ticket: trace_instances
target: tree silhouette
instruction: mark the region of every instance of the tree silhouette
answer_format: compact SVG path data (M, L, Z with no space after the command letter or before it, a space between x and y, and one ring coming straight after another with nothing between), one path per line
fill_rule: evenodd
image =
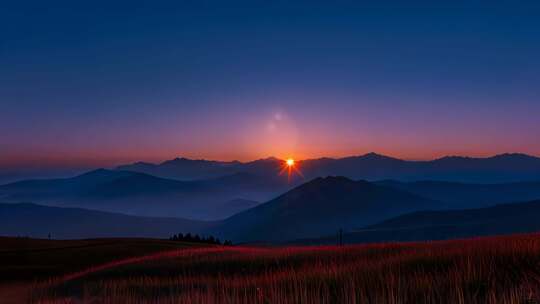
M206 237L202 236L202 237L197 234L192 235L191 233L188 233L184 235L183 233L179 233L170 237L169 240L174 241L186 242L201 243L217 245L232 246L232 241L228 240L226 240L222 243L219 239L212 236L211 235Z

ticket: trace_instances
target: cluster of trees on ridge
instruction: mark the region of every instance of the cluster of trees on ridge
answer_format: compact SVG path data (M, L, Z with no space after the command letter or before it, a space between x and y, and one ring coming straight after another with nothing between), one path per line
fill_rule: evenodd
M178 233L169 238L169 240L174 241L190 242L199 243L210 244L221 245L230 246L232 245L232 241L228 240L226 240L222 243L219 239L212 236L204 237L205 236L202 237L197 234L192 235L191 233L188 233L184 235L183 233Z

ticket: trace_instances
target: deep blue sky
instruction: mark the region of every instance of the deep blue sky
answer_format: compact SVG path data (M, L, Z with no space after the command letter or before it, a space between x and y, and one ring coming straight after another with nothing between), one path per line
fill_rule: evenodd
M325 156L340 156L375 151L405 158L431 158L448 154L486 155L507 152L524 152L540 156L540 54L540 3L536 1L479 2L475 1L383 2L248 1L244 2L174 1L149 6L149 2L77 2L20 1L8 5L5 0L0 6L0 165L22 165L39 162L108 164L137 160L158 160L180 155L221 159L250 159L272 155L302 158Z

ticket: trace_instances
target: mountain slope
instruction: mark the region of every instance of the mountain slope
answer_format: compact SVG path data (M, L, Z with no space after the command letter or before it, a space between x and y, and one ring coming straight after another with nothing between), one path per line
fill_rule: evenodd
M27 203L17 204L0 204L0 236L26 236L40 238L47 238L49 233L55 238L66 239L103 237L148 237L165 238L179 232L197 232L210 225L210 222L204 222L173 218L163 218L141 217L76 208L68 208L50 207Z
M347 233L343 237L345 243L360 243L375 242L439 240L480 236L533 232L540 231L540 200L530 201L530 202L503 204L487 208L438 211L419 211L395 217L353 232ZM307 243L316 244L335 243L336 239L333 235L325 238L298 241L298 243Z
M211 180L197 181L181 181L161 178L142 173L125 171L98 169L72 178L41 180L28 180L0 186L0 198L6 202L15 202L30 201L43 204L58 206L71 206L132 214L156 216L174 216L187 218L210 219L224 218L242 210L242 204L227 204L227 202L240 199L252 202L269 199L278 193L287 184L280 184L268 183L254 175L244 174L236 174Z
M161 177L183 180L194 180L209 179L231 174L237 173L235 166L239 164L238 162L228 162L201 160L193 160L185 158L176 158L159 164L155 164L140 162L132 164L118 166L117 169L124 171L131 171L145 173Z
M327 177L315 179L292 190L268 202L228 218L212 229L212 233L237 241L280 241L302 237L317 236L334 232L341 228L348 229L374 223L383 219L410 211L436 207L438 203L400 190L379 186L363 181L355 181L342 177Z
M519 201L528 201L540 199L540 182L527 182L496 184L470 184L450 182L430 181L406 182L401 182L388 180L379 182L377 184L402 190L428 198L444 202L450 208L456 209L486 207L498 204Z
M68 196L72 195L87 196L91 196L95 195L100 196L130 194L158 193L183 189L190 189L196 186L196 183L183 182L155 177L147 174L124 171L114 171L103 169L98 169L70 178L34 180L28 180L0 186L0 191L9 199L28 200L50 196Z

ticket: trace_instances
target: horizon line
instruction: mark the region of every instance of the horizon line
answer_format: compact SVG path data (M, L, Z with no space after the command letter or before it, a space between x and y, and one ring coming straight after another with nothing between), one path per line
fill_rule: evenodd
M177 156L170 158L164 158L160 160L153 160L145 161L144 157L139 160L130 161L120 159L92 158L68 159L67 163L62 163L60 158L38 158L33 160L29 160L28 163L21 162L18 164L9 165L9 161L0 162L0 168L10 170L28 168L50 168L67 169L84 168L88 169L95 168L113 168L141 163L153 165L160 165L167 162L175 160L183 159L191 161L201 161L227 163L239 163L243 164L258 161L275 159L283 161L289 157L280 157L272 156L255 158L242 161L237 159L227 160L222 160L214 158L209 158L185 156ZM325 159L338 160L347 158L364 157L372 155L389 158L402 161L419 162L428 162L448 158L485 159L508 155L519 155L536 158L540 158L540 155L518 152L507 152L478 155L458 154L443 154L429 158L415 158L397 157L390 154L385 154L372 151L367 153L346 155L340 156L328 156L312 157L300 159L294 158L296 161L301 162ZM104 165L108 162L110 164Z
M363 154L353 154L346 156L341 156L335 157L325 156L300 159L293 159L298 162L311 161L325 159L337 160L349 158L359 158L373 155L397 160L406 161L427 162L439 160L447 158L481 159L487 159L504 156L519 156L517 155L536 158L540 158L540 156L519 152L508 152L485 155L486 156L471 156L465 155L449 154L432 158L420 159L403 158L392 156L388 154L383 154L371 151ZM176 157L156 162L144 161L136 161L124 164L117 165L117 167L138 164L143 164L160 165L172 161L178 160L197 161L201 161L225 163L239 163L244 164L259 161L270 160L274 159L277 160L284 161L288 158L283 158L274 156L262 157L244 161L241 161L237 159L231 160L223 160L208 158L193 158L182 156L178 156Z

